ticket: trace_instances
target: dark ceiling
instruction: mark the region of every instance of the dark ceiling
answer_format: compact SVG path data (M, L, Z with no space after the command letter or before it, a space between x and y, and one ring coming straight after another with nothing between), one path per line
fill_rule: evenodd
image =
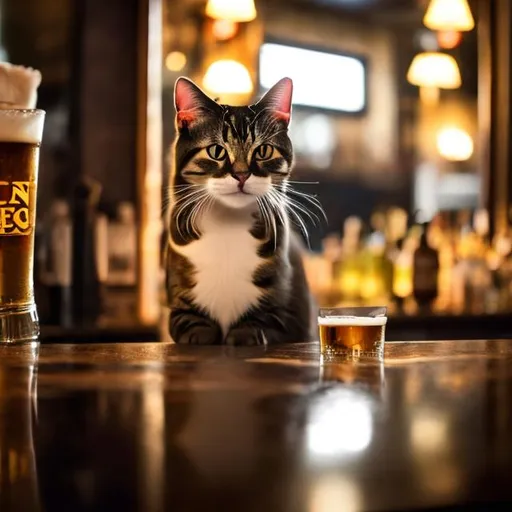
M334 13L357 17L363 17L369 21L377 21L385 23L395 24L412 23L420 21L423 14L428 4L428 0L279 0L283 3L292 4L306 8L329 10Z

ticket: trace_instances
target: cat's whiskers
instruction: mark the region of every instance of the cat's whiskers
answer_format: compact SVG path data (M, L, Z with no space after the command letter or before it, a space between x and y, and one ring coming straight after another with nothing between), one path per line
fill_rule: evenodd
M267 202L267 198L265 196L261 196L256 199L259 206L262 217L264 222L265 232L267 233L268 237L273 239L274 243L274 251L277 246L277 231L275 222L275 218Z
M268 236L272 238L274 245L274 252L277 247L277 230L276 219L273 210L273 205L265 195L261 199L263 207L268 224Z
M274 188L269 191L268 196L274 203L279 209L283 203L285 208L293 217L296 221L299 227L307 240L309 241L309 238L306 225L300 214L296 210L297 206L290 202L289 198L283 193L278 191Z
M193 211L191 216L189 217L191 230L199 237L200 233L199 228L197 222L201 219L203 214L206 213L211 206L214 200L214 196L208 193L206 193L204 197L201 198L196 206Z
M288 178L287 182L288 184L292 184L309 185L317 185L319 184L318 180L317 182L308 181L292 180L290 180Z
M274 224L274 228L276 231L276 216L284 227L286 225L286 211L283 207L282 203L277 196L272 193L274 191L270 190L265 197L267 200L271 210L273 212L272 217ZM276 235L277 237L277 230Z
M283 208L283 204L280 200L280 198L276 195L274 195L274 207L278 217L281 222L283 226L286 225L286 208Z
M303 199L317 209L322 216L324 221L328 222L327 216L319 200L314 196L307 194L291 189L290 188L287 192L295 195ZM316 217L320 223L320 220L319 218L315 213L315 217ZM305 207L307 205L302 205Z
M292 202L298 206L300 205L299 209L305 213L311 218L311 214L320 222L319 216L307 208L307 206L292 198L290 198L288 194L293 194L306 201L313 207L315 207L322 216L326 223L327 221L327 217L325 212L320 202L316 196L303 192L296 190L290 186L290 183L301 183L299 182L294 182L286 180L283 185L285 192L279 191L277 192L284 195L287 199L287 200Z
M201 196L209 195L203 187L199 190L195 190L186 194L178 199L175 204L174 219L178 232L183 239L184 235L181 229L180 222L179 220L182 213L189 207L203 198ZM188 227L188 223L190 222L190 216L186 219L185 227L189 228ZM180 203L183 202L177 209L176 206Z
M313 212L309 210L306 206L292 198L288 196L286 196L286 202L297 209L299 211L306 215L313 223L315 225L320 222L320 218Z
M265 198L267 202L268 208L268 212L269 218L271 222L273 231L274 249L275 251L277 247L277 236L278 238L277 227L276 218L272 211L272 205L269 200Z
M176 190L181 193L183 191L192 189L196 189L203 186L198 184L184 184L182 185L172 185L167 188L165 196L162 202L162 212L166 212L174 204L172 204L176 196Z

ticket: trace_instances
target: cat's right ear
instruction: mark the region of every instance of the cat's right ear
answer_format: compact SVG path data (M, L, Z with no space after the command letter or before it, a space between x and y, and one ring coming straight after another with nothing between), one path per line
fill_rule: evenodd
M175 84L174 97L176 112L176 119L178 128L181 129L189 126L195 122L200 114L203 108L211 108L211 104L218 105L210 98L193 82L187 78L183 77L179 77Z

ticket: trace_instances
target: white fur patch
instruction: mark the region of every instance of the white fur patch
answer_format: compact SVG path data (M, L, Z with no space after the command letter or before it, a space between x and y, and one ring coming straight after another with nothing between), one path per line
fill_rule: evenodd
M173 246L174 250L189 259L196 269L195 279L197 283L193 289L194 301L207 311L211 317L218 321L225 336L231 324L237 320L252 306L256 305L263 292L251 282L254 272L263 261L257 254L259 242L249 233L253 222L252 216L253 208L231 209L216 203L199 222L202 235L200 239L185 246Z
M247 179L244 185L245 194L239 191L239 182L233 176L228 175L222 178L210 178L207 183L207 189L217 200L226 206L236 209L243 208L256 203L256 197L265 195L271 187L271 182L270 177L259 177L252 175Z

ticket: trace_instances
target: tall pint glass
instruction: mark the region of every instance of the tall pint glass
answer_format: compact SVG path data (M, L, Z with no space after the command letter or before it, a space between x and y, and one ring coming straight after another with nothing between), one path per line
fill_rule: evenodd
M26 342L36 340L39 335L39 325L33 287L34 241L36 214L36 202L39 159L39 150L42 138L45 115L44 111L36 109L0 109L0 343Z

